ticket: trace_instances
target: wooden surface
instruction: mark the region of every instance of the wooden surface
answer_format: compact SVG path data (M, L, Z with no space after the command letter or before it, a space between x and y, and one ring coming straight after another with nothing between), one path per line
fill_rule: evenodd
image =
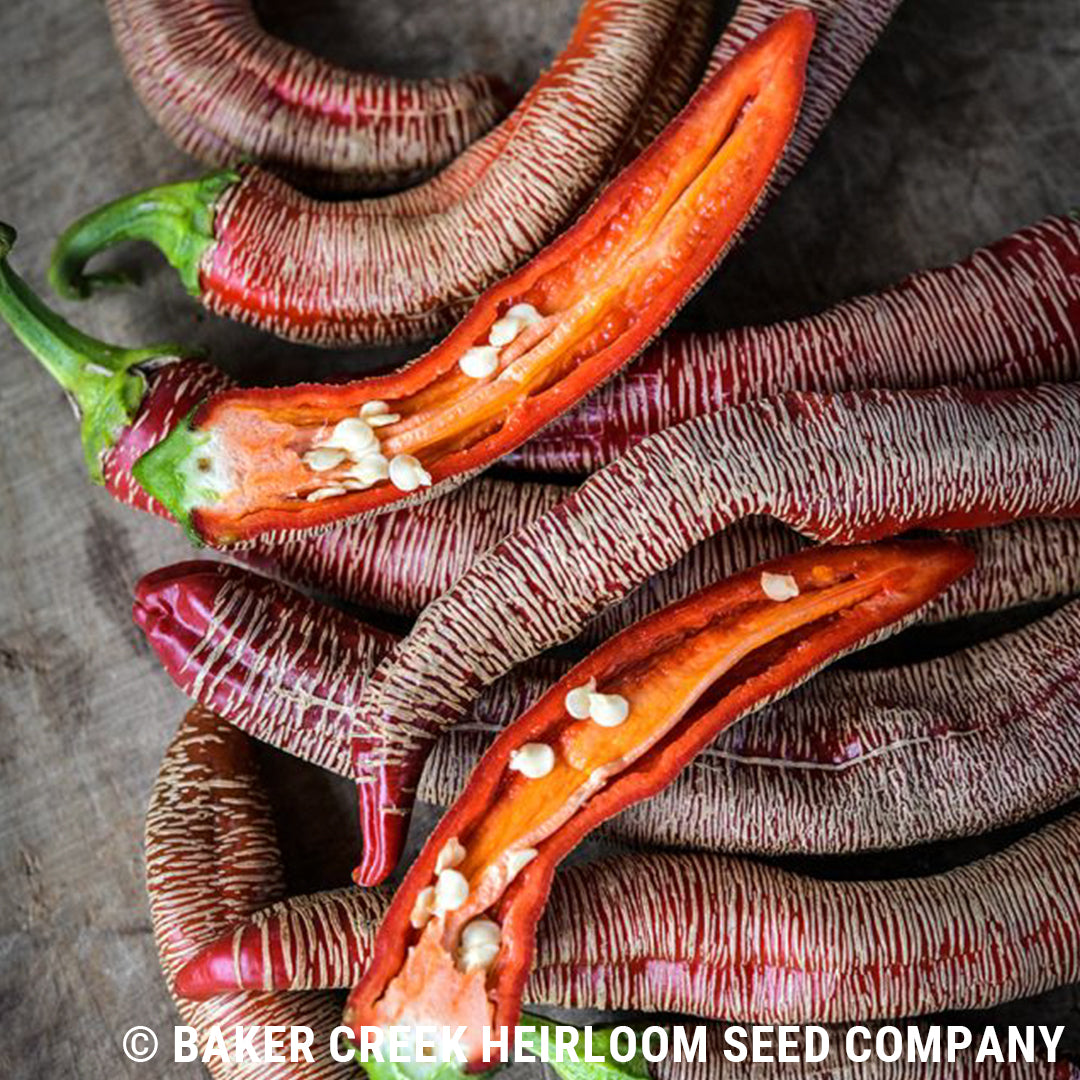
M124 510L85 482L74 424L60 391L0 329L0 521L0 1012L5 1040L0 1075L20 1077L198 1077L199 1066L128 1063L118 1045L128 1026L144 1023L164 1035L176 1018L158 973L144 894L141 850L144 810L161 754L186 704L160 672L129 617L131 586L143 572L191 553L171 527ZM765 224L687 311L687 324L707 326L802 313L926 265L948 261L977 244L1080 201L1080 7L1075 0L908 0L805 171L774 208ZM196 173L145 117L120 72L100 0L3 0L0 9L0 216L21 230L14 263L40 289L50 243L71 218L112 195ZM473 67L497 71L522 88L568 35L577 0L382 0L277 1L267 19L285 35L357 66L421 74ZM283 345L205 317L160 262L145 252L122 253L146 270L145 288L64 310L92 333L128 344L175 338L210 346L218 360L252 379L296 378L318 370L326 355ZM314 834L285 836L296 889L344 882L356 833L348 788L267 754L284 817L319 822ZM1080 1052L1080 994L1068 989L994 1015L993 1019L1069 1023L1068 1045ZM873 862L872 873L934 867L1001 842L994 840ZM848 864L827 872L859 873Z

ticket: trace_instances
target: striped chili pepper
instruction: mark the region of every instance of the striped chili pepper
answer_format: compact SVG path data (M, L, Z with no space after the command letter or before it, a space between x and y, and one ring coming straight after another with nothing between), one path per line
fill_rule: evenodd
M707 49L706 0L586 0L570 42L507 119L428 182L393 196L350 202L313 200L264 169L248 166L122 198L89 214L63 234L54 255L52 281L65 296L87 295L101 278L83 275L83 265L98 251L122 239L145 239L160 247L189 291L214 311L243 319L285 336L323 345L418 340L450 326L478 293L526 259L571 220L628 145L638 145L640 125L655 123L657 110L671 103L670 91L653 92L656 75L686 85ZM676 29L691 42L690 49L666 49ZM697 55L688 71L671 70L686 61L688 53Z
M1008 236L949 267L916 273L882 293L852 299L811 317L764 326L709 333L667 334L618 376L502 460L504 465L550 472L587 473L603 466L649 435L720 408L789 390L836 391L870 388L914 389L939 385L968 385L993 388L1080 379L1080 216L1052 217Z
M501 117L511 102L510 90L497 78L477 74L430 80L405 79L348 71L268 34L259 23L250 0L106 0L115 42L127 73L145 108L180 148L207 164L229 166L248 157L330 188L388 188L449 161Z

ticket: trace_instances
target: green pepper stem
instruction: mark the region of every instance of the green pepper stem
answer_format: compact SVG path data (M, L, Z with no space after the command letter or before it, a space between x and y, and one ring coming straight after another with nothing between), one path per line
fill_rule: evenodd
M141 349L127 349L107 344L78 330L44 304L7 262L17 234L11 226L0 223L0 317L73 400L81 420L81 433L87 469L93 482L103 483L102 457L135 415L146 391L146 381L138 366L154 359L192 354L171 344Z
M110 202L76 221L60 237L54 249L49 273L50 283L58 294L69 299L87 298L95 289L131 282L131 275L124 272L88 274L84 272L87 263L98 253L122 241L141 240L154 244L178 272L187 290L193 295L199 296L199 264L206 249L213 241L214 207L221 194L240 179L236 171L224 170L209 174L197 180L152 188Z

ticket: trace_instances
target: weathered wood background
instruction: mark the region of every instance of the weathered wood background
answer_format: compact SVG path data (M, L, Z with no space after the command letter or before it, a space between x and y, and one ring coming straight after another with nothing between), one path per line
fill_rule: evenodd
M166 1062L134 1066L120 1053L121 1034L136 1022L165 1033L176 1017L158 973L143 887L143 815L158 762L186 704L160 672L129 617L131 585L143 572L191 553L170 527L123 510L85 482L74 424L59 390L0 329L0 605L0 1075L20 1077L196 1077L201 1067ZM686 315L701 327L803 313L854 292L886 284L909 270L951 260L975 245L1080 201L1080 4L1075 0L907 0L803 174ZM128 189L193 175L196 167L176 152L145 116L122 76L100 0L1 0L0 5L0 216L21 230L14 263L40 289L52 239L79 213ZM475 68L496 71L523 88L569 34L578 0L304 0L277 0L265 17L278 32L356 66L417 75ZM146 272L145 288L66 311L89 331L127 344L176 339L206 345L235 372L268 381L309 373L326 358L205 317L155 257L128 252ZM345 882L355 830L348 787L268 755L286 818L316 823L315 834L287 830L286 840L297 889ZM1069 1048L1080 1052L1080 994L1068 989L994 1015L993 1019L1069 1023ZM934 867L1001 842L996 840L873 862L872 873Z

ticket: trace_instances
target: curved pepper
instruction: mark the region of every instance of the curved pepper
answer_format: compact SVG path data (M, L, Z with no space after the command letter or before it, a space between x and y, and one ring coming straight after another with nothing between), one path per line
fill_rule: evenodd
M114 39L128 75L144 106L181 149L212 165L228 165L247 156L300 174L306 179L331 187L389 187L450 160L506 112L511 93L501 80L481 74L423 80L396 78L347 70L269 35L259 24L250 0L107 0Z
M345 202L313 199L258 166L137 193L96 209L65 231L54 253L51 280L63 296L86 295L109 278L82 272L88 258L117 241L140 239L156 244L178 272L186 288L212 310L236 317L291 338L323 345L418 340L450 328L477 293L528 258L569 221L605 178L621 150L637 143L642 123L655 123L654 103L669 104L668 90L654 92L656 74L673 75L664 49L673 34L693 36L701 53L708 45L698 0L586 0L569 43L506 120L429 181L396 195ZM687 84L687 72L675 72L677 83Z
M488 290L447 340L399 373L338 385L226 392L211 399L135 466L136 478L200 539L223 545L271 531L315 527L445 490L519 444L627 362L660 330L721 257L756 204L785 146L797 116L814 21L808 13L796 10L775 23L706 84L652 146L614 181L574 226L515 274Z
M730 578L650 617L609 641L559 682L491 745L456 803L440 822L396 893L375 940L370 968L350 996L344 1020L350 1027L429 1023L468 1028L463 1042L471 1067L482 1065L481 1028L515 1025L531 961L535 931L557 863L598 823L661 789L726 726L809 677L819 667L906 617L973 566L972 553L954 543L930 540L886 543L874 547L808 550Z

